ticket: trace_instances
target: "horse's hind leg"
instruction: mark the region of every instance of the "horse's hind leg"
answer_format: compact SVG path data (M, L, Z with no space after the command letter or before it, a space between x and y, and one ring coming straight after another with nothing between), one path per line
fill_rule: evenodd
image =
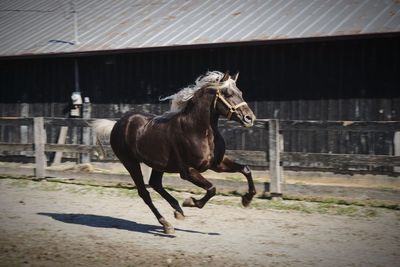
M192 197L188 198L183 202L183 206L186 207L195 207L202 208L208 201L211 198L216 194L216 188L207 180L196 170L192 168L190 168L190 169L184 172L180 173L182 179L187 180L200 187L206 190L207 190L206 195L202 198L198 200Z
M162 196L171 206L175 211L174 214L175 218L178 219L182 220L184 219L184 215L183 211L180 206L178 201L172 196L163 188L162 181L163 172L158 171L154 169L153 169L150 177L149 184L152 188Z
M138 191L139 196L140 196L149 207L152 211L158 220L159 222L163 227L166 234L170 234L174 233L174 229L172 225L162 216L154 205L150 196L150 194L146 188L145 185L139 162L137 161L131 161L133 160L125 161L121 160L121 161L128 171L134 181Z
M248 193L247 193L243 196L242 197L242 202L243 206L248 207L251 202L253 197L256 193L256 192L251 172L250 168L248 166L239 164L237 163L225 156L220 164L210 169L214 170L212 171L221 172L239 172L243 174L246 178L248 182Z

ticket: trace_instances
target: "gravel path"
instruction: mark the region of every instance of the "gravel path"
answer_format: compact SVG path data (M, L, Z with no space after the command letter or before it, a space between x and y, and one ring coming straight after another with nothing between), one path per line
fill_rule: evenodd
M285 210L277 210L273 208L243 208L235 204L240 202L239 197L220 197L216 199L219 204L209 204L201 210L185 208L187 218L183 221L176 221L168 204L153 193L156 205L164 216L173 224L176 230L175 235L164 235L161 228L148 208L133 190L64 184L44 181L36 182L26 180L0 179L0 266L396 266L400 261L400 211L381 209L370 209L361 216L335 215ZM181 200L189 193L172 193ZM257 200L255 206L260 206L268 200Z

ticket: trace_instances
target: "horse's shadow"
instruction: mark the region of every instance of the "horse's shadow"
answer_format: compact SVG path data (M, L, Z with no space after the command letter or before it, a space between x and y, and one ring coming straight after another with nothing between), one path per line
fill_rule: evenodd
M66 223L77 224L93 227L104 228L112 228L143 233L147 233L164 237L174 238L175 235L168 234L164 234L161 226L145 224L137 223L133 221L107 216L88 214L61 213L50 213L42 212L36 214L47 216L59 221ZM187 230L178 228L175 228L176 231L186 232L190 233L210 235L221 235L218 233L209 233L191 230Z

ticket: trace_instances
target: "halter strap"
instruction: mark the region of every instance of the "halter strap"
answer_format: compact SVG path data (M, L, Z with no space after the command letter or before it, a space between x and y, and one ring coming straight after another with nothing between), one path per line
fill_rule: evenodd
M216 94L214 102L214 109L216 108L217 100L220 99L224 105L228 108L227 119L230 120L232 115L235 113L238 114L237 109L242 106L247 105L247 103L246 102L242 102L234 106L231 105L223 96L220 92L219 88L216 92Z

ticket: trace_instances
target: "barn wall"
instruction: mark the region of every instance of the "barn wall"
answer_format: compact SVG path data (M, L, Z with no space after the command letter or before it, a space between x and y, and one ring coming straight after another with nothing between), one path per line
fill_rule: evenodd
M182 49L176 50L78 57L81 89L84 95L91 97L93 103L157 103L159 96L173 93L180 88L194 81L197 76L208 70L229 70L233 72L240 70L239 86L249 101L281 101L306 100L303 105L308 106L308 100L363 99L389 99L400 96L400 92L397 87L400 82L400 36L391 37L294 43L238 46L230 46L215 48ZM53 57L49 58L16 59L0 60L0 103L33 102L66 102L74 88L74 58ZM332 109L340 110L353 103L343 102ZM294 116L297 108L295 103L292 108Z
M238 85L243 91L244 95L259 118L326 120L400 120L400 91L397 87L400 83L400 36L382 38L358 39L237 46L229 46L217 48L199 48L88 56L79 57L80 87L84 96L89 96L93 104L93 117L118 117L124 112L132 108L158 113L165 111L168 106L158 103L158 97L171 94L195 80L198 75L208 70L241 70ZM74 57L53 57L49 58L15 59L0 60L0 116L21 116L21 106L14 103L29 102L29 116L65 116L64 109L74 88ZM320 133L298 132L289 134L285 140L285 150L293 151L352 153L393 154L393 135L386 133L366 134L340 133ZM255 130L244 134L239 130L224 133L228 140L230 148L243 149L265 149L265 135ZM14 134L7 130L1 128L0 135L1 140L13 138ZM248 138L251 134L252 142Z

